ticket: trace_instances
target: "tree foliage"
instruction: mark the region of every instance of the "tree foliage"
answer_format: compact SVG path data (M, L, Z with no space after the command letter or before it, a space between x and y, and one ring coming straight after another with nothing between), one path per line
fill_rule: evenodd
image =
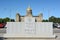
M15 20L13 19L11 19L11 22L15 22Z
M1 17L0 19L0 23L3 23L3 19Z
M12 19L11 19L7 17L5 18L0 18L0 23L4 23L12 21L14 22L16 20Z
M42 20L42 22L48 22L47 18L46 20Z
M9 22L10 20L11 19L7 17L3 19L5 22Z
M49 18L50 23L51 22L56 23L60 23L60 18L59 18L52 16Z
M48 20L43 20L43 22L51 22L56 23L60 23L60 18L59 18L52 16L51 17L50 16Z

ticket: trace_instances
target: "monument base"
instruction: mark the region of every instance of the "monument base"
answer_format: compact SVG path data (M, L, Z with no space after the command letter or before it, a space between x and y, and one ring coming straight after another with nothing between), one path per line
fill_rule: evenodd
M45 39L46 37L46 39L50 38L54 38L52 39L56 38L56 35L46 36L27 36L15 35L4 35L4 38L15 38L13 39L17 38L18 40L18 38L23 39Z

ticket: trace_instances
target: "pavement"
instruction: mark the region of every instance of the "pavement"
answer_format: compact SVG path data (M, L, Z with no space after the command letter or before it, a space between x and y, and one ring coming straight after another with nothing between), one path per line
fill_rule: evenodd
M58 36L54 39L15 39L17 38L13 39L3 39L6 40L60 40L60 33L54 33Z
M19 39L16 38L12 39L8 39L0 38L0 40L60 40L60 29L57 29L57 28L53 30L54 34L58 36L54 39L23 39L17 38Z
M60 33L60 29L56 28L52 31L55 33Z

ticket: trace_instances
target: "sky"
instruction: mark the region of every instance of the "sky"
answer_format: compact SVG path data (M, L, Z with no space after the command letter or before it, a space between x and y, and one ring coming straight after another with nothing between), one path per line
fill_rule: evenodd
M38 14L43 13L43 19L47 19L51 16L60 17L60 0L0 0L0 18L3 18L8 17L13 19L17 18L15 17L16 15L16 13L18 13L23 16L27 15L26 14L26 10L30 4L30 8L31 6L33 16L38 16Z

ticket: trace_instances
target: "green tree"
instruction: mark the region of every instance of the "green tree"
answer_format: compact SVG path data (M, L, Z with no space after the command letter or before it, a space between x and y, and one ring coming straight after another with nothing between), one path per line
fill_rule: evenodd
M10 18L7 17L3 19L5 23L6 22L10 22Z
M0 23L2 23L3 19L1 17L0 19Z
M49 18L49 22L52 22L57 23L57 18L53 16L52 16L50 17Z
M57 18L57 22L60 23L60 18Z
M15 21L14 19L11 19L7 17L5 18L0 18L0 23L12 22L16 22Z
M50 18L49 16L49 21L55 23L60 23L60 18L57 18L53 16L51 16Z
M43 22L48 22L47 18L46 20L41 21Z
M15 22L15 20L13 19L11 19L11 22Z

